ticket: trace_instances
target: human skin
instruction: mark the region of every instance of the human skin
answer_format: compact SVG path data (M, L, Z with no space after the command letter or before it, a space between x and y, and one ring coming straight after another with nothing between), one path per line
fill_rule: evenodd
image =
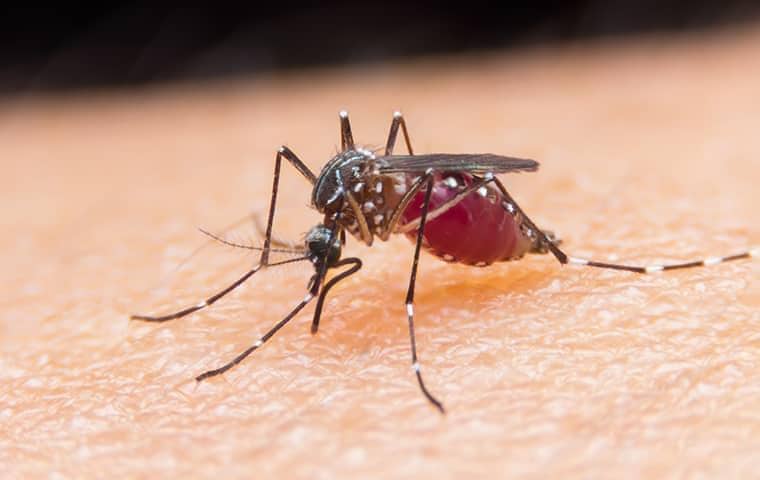
M760 61L760 31L539 50L309 73L239 82L4 102L0 114L0 148L2 201L0 353L0 465L3 478L292 478L434 478L487 477L569 478L752 477L760 470L760 269L757 258L652 276L560 265L548 254L482 269L447 264L422 253L415 300L418 352L427 386L448 408L443 417L421 396L411 369L404 302L413 252L412 243L400 236L367 248L350 239L344 255L360 255L365 267L332 292L317 335L309 334L312 304L261 349L225 375L195 385L194 376L225 363L256 340L304 297L309 266L263 272L211 307L174 322L153 325L128 320L130 313L166 313L195 303L216 292L256 263L257 256L210 244L177 275L171 272L205 239L195 227L216 231L247 213L267 211L276 148L285 143L316 171L338 147L338 110L349 109L357 143L383 145L393 110L403 109L416 152L489 152L537 159L540 172L500 176L516 200L540 226L559 233L569 254L643 265L736 253L757 245L760 166ZM309 185L285 164L278 203L277 234L297 240L320 216L308 207ZM162 291L166 275L180 282Z

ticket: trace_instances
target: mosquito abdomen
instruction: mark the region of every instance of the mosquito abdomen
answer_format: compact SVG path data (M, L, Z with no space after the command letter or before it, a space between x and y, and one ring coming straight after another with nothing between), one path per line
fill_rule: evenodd
M435 218L428 219L423 236L423 247L428 251L448 262L455 262L476 266L485 266L495 262L519 258L530 250L534 242L530 231L521 226L517 212L503 197L500 192L489 184L480 188ZM452 172L436 174L429 209L431 213L451 199L460 191L470 186L475 180L470 174ZM420 217L425 192L421 191L412 200L402 216L402 223L408 223ZM407 238L416 241L417 229L406 233Z

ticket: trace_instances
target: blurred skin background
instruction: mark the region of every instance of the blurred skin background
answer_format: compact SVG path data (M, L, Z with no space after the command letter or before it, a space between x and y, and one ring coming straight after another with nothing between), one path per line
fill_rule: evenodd
M97 88L140 87L170 82L185 82L325 66L378 63L441 54L513 49L538 45L560 45L586 39L601 39L648 33L676 33L748 23L757 18L760 6L752 0L701 1L673 0L588 0L580 1L496 2L466 1L443 6L437 2L249 2L231 6L199 7L172 7L139 2L114 6L99 4L77 12L68 5L41 8L3 9L0 25L0 92L7 97L45 92L63 93Z

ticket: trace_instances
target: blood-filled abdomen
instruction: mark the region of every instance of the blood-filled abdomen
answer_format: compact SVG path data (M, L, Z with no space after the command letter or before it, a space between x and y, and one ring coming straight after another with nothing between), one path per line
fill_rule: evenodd
M499 190L489 184L467 195L464 199L435 218L430 219L430 214L473 183L473 177L464 173L439 173L435 177L423 239L423 245L425 249L447 261L479 266L484 266L492 263L521 257L530 250L533 241L523 233L513 206L507 203ZM426 191L419 191L411 201L402 216L400 223L405 224L420 217ZM418 229L406 233L407 237L415 243Z

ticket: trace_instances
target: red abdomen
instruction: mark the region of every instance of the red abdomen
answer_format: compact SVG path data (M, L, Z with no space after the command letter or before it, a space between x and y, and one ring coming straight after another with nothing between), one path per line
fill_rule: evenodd
M457 204L436 218L427 220L423 237L423 245L425 249L447 261L482 266L495 262L521 257L530 249L532 242L522 231L510 205L506 203L500 191L490 184L470 194ZM436 175L431 195L428 215L456 195L460 191L473 183L473 177L464 173L445 173ZM421 191L412 200L402 215L400 223L407 223L420 217L425 192ZM417 230L405 233L410 240L416 241Z

